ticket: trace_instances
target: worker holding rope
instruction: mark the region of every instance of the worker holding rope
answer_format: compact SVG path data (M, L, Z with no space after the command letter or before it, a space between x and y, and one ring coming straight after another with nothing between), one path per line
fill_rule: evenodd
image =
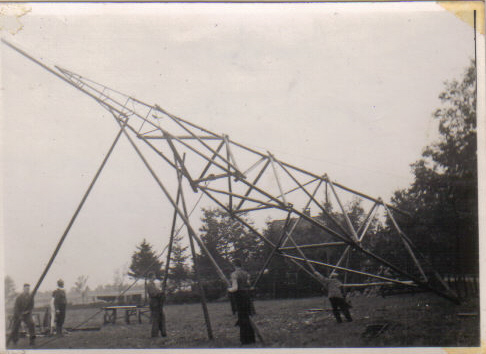
M163 290L156 286L155 281L156 277L154 272L150 272L148 275L149 281L147 285L147 292L149 296L150 300L149 305L151 313L152 328L151 329L151 338L158 337L160 331L161 337L166 337L165 318L163 310L163 305L165 300L165 296Z

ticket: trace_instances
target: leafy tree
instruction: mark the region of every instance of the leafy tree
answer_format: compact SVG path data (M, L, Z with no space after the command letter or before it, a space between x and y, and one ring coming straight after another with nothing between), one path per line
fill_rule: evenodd
M246 265L246 268L251 271L256 270L261 262L262 243L258 236L250 231L237 220L231 217L231 215L222 209L203 209L202 225L200 229L202 241L213 257L225 273L229 274L232 270L231 261L235 258L241 258ZM197 256L201 274L204 279L216 279L216 273L212 264L208 257L204 252ZM244 221L252 224L249 219Z
M89 291L89 287L87 286L88 276L83 275L79 275L81 276L78 276L72 290L76 293L80 294L83 303L85 302L87 293Z
M146 278L149 272L153 271L156 275L156 277L160 279L163 273L162 269L163 265L163 262L159 260L157 256L153 250L151 246L144 238L140 245L136 246L136 251L133 253L131 263L129 267L128 275L133 278L138 279L142 278Z
M82 293L86 287L88 278L88 276L83 275L79 275L81 276L78 276L75 283L73 287L73 291L77 293Z
M425 250L443 272L478 272L478 221L477 152L475 69L474 61L470 64L462 79L445 82L445 89L439 96L443 105L432 114L439 122L440 137L438 141L425 148L420 159L411 165L415 180L409 188L395 192L392 202L399 207L412 212L412 219L400 218L404 228L420 249Z
M121 292L126 288L125 280L127 275L128 270L126 265L118 269L116 269L114 273L113 283L113 287L114 287L116 291Z
M260 292L264 292L274 297L292 297L316 294L320 293L320 285L301 269L287 259L276 255L271 261L268 274L261 279L258 287ZM298 245L338 241L340 240L321 228L306 220L301 220L291 236ZM331 203L323 203L325 211L312 218L338 232L343 233L336 224L338 224L349 233L345 217L341 209L335 211ZM340 259L346 246L336 246L321 248L307 248L302 250L308 259L334 264ZM357 233L362 226L367 214L361 204L361 199L355 198L344 204L344 209ZM369 271L377 270L379 266L361 255L361 253L351 250L340 265L358 270ZM285 220L269 220L264 231L264 236L275 243L280 239ZM374 239L380 225L379 220L374 219L371 223L367 233L367 237L363 239L363 246L368 247ZM347 280L353 282L363 281L362 276L348 273ZM322 266L314 265L323 274L329 274L332 269ZM300 257L300 253L296 250L289 249L284 252ZM272 248L265 245L265 254L262 259L266 259ZM289 225L289 229L299 219L293 218ZM292 242L287 242L284 246L292 246Z

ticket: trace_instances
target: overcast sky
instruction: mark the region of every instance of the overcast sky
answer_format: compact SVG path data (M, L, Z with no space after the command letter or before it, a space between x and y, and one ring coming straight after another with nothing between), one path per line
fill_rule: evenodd
M373 196L389 199L395 189L408 187L412 180L410 165L419 158L423 148L438 137L432 113L439 105L438 96L447 80L460 77L474 55L473 29L437 4L394 4L242 4L35 4L21 20L24 27L15 35L1 34L48 64L56 64L149 103L156 103L170 112L249 146L273 152L278 158L319 174L327 172L333 180ZM35 283L118 130L110 115L92 100L2 44L2 198L5 271L19 286L25 282ZM112 281L114 272L128 263L136 245L145 237L159 251L166 245L172 216L169 204L127 142L122 139L83 208L40 290L52 289L60 276L70 289L78 275L88 275L90 287Z

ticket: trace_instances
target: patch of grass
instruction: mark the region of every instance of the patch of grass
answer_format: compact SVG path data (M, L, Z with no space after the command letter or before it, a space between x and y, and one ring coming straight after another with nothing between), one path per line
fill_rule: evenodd
M353 297L351 311L354 322L337 324L333 316L328 299L324 297L314 298L256 301L255 306L257 313L253 318L265 339L267 347L279 348L292 347L353 347L470 346L479 346L479 316L457 316L461 312L479 312L478 299L472 299L460 305L455 305L446 300L430 294L424 293L412 295L399 295L385 298L377 297ZM236 319L231 313L230 305L227 301L208 304L214 340L209 341L200 304L170 305L165 308L167 322L168 338L150 338L150 325L147 318L140 324L125 324L123 318L119 318L116 325L104 325L100 331L88 332L73 332L63 338L39 338L37 343L41 349L55 348L239 348L239 328L234 326ZM97 312L97 308L68 310L65 327L73 327L84 321ZM375 338L365 338L363 334L369 325L387 323L387 328ZM86 326L101 326L103 320L101 312L86 324ZM19 342L19 347L27 346L27 339ZM319 312L308 312L312 308L324 308Z

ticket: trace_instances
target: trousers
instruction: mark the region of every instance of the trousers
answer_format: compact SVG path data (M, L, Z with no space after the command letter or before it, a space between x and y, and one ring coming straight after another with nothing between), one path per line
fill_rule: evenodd
M240 328L240 341L242 345L248 344L255 343L255 333L250 320L250 316L252 313L252 306L251 299L249 291L243 290L239 290L234 293L234 298L236 303L236 307L238 315L238 324Z
M13 321L12 330L9 340L12 340L14 344L16 344L18 340L19 336L19 332L21 324L23 321L25 323L28 329L30 340L30 344L33 344L36 336L35 335L35 325L33 321L32 316L31 314L22 314L22 315L14 317Z
M155 309L151 309L151 323L152 321L151 337L158 337L160 331L161 336L165 337L167 334L166 335L165 320L165 316L162 308L153 308Z
M333 313L338 323L342 322L340 314L340 311L342 311L347 321L352 321L351 314L350 316L349 309L349 305L345 300L344 298L340 297L331 297L329 299L331 303L332 307Z
M55 317L56 329L56 333L58 336L62 336L62 329L65 319L66 312L65 309L60 308L62 309L58 310L59 312L56 311Z

